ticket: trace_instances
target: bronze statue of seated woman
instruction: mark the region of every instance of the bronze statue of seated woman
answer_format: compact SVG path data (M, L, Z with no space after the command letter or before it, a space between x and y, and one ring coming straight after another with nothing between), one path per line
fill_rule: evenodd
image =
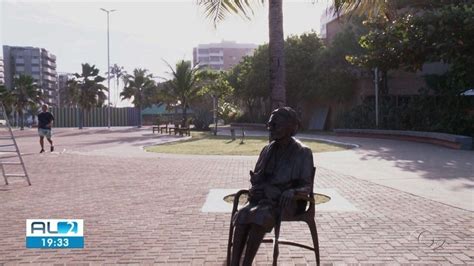
M270 232L274 226L276 221L283 212L295 213L300 209L294 199L295 195L307 195L312 191L313 171L314 166L312 153L311 149L305 146L293 137L299 128L299 120L296 112L291 107L281 107L272 112L268 122L271 142L262 149L254 170L250 172L251 187L249 191L249 204L237 212L233 217L235 226L232 249L231 265L239 265L245 245L246 247L242 265L251 265L266 232Z

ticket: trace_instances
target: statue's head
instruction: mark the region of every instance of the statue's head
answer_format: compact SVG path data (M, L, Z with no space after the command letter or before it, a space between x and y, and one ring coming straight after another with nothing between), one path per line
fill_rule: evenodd
M271 140L279 140L283 139L288 138L295 135L299 127L300 123L297 113L290 107L281 107L276 109L272 112L268 122L267 127L270 132L270 136Z

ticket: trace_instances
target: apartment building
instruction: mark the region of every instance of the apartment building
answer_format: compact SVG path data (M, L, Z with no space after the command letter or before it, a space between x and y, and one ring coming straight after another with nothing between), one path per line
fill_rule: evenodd
M58 76L58 100L59 106L63 107L67 107L69 106L67 85L68 81L73 79L74 75L75 74L69 73L59 73Z
M5 86L12 90L14 77L21 75L28 75L32 77L42 91L46 102L53 105L57 105L58 101L58 84L56 68L56 56L44 48L32 47L9 46L3 45L4 72Z
M3 57L0 56L0 85L3 85L5 81L4 80L4 66Z
M243 43L239 43L231 41L223 41L219 43L199 44L198 47L193 48L193 66L198 64L202 67L207 67L211 69L218 70L228 70L239 63L243 57L248 55L252 55L254 50L259 46L255 44Z

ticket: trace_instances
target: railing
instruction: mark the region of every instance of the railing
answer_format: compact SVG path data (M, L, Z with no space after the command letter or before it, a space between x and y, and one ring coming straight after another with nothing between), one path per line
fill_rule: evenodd
M108 127L108 112L106 107L98 108L92 108L91 110L82 112L80 108L68 107L64 107L60 108L56 107L51 107L50 112L55 116L54 127L79 127L81 114L84 114L84 122L83 127ZM137 109L131 107L117 108L111 107L111 126L137 126L139 122L139 113Z

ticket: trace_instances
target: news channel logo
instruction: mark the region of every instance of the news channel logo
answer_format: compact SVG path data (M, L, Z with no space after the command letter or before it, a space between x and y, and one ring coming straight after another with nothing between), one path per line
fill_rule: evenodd
M26 219L26 248L84 248L84 224L82 219Z

